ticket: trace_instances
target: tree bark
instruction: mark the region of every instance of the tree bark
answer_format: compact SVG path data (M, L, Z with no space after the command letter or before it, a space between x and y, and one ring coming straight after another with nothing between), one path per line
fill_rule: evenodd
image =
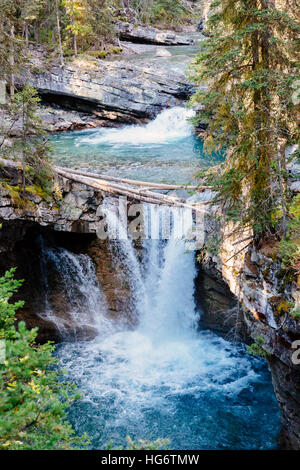
M29 42L29 35L28 28L28 24L26 21L25 26L25 43L27 48L28 48Z
M61 66L62 68L64 67L64 63L62 45L61 32L59 15L58 0L55 0L56 17L57 27L58 38L59 46L59 54Z
M11 71L10 82L10 95L12 102L14 98L15 86L14 67L15 62L14 59L14 41L15 33L14 26L12 26L11 29L11 35L10 33L11 38L10 51L10 55L9 59Z
M119 185L109 184L105 183L105 181L97 180L72 173L59 168L55 168L56 173L66 178L89 186L97 190L120 196L125 196L138 201L151 203L158 205L164 205L176 207L185 207L203 213L204 209L201 207L194 206L190 204L186 203L179 199L164 195L155 193L150 193L150 191L139 191ZM203 204L200 202L199 206Z
M59 169L75 174L84 176L95 179L99 179L127 184L137 186L145 187L153 189L168 190L184 189L189 190L199 190L212 189L212 186L200 186L178 185L172 185L157 183L148 182L129 179L120 178L112 176L107 175L97 174L70 169L59 167Z

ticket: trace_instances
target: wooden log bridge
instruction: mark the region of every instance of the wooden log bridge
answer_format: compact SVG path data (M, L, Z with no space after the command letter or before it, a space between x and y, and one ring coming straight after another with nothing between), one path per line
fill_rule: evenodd
M194 191L198 193L213 188L210 186L174 185L133 180L120 178L112 176L81 171L57 166L53 168L54 173L69 180L83 184L96 190L117 196L125 196L133 200L148 203L159 205L163 205L188 208L200 212L206 212L203 207L211 202L210 201L204 202L190 203L184 198L163 194L158 191L169 191L183 189L190 191ZM0 158L0 165L3 169L8 168L18 171L22 171L22 163Z
M197 192L201 192L207 189L213 189L209 186L176 185L156 183L127 179L120 178L112 176L92 173L60 167L55 167L54 170L58 175L75 182L81 183L94 189L118 196L124 196L137 201L159 205L165 205L175 207L182 207L205 213L203 206L210 202L199 202L194 204L186 202L186 199L157 192L158 191L166 191L184 189Z

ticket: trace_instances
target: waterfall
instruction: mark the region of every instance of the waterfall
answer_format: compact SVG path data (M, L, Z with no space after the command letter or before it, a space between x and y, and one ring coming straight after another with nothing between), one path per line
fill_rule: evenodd
M105 333L112 327L106 317L107 307L106 301L96 275L95 268L91 260L88 256L81 254L75 254L63 248L53 248L45 247L44 242L41 240L41 272L44 284L45 294L45 310L39 315L54 323L63 337L67 337L71 335L76 337L78 331L82 329L87 331L92 330L99 332Z
M115 266L119 266L118 276L125 278L131 293L131 299L127 314L132 324L139 324L139 328L149 334L157 332L161 335L189 332L193 331L197 320L194 298L194 278L196 274L194 252L186 252L185 236L192 225L192 219L187 217L184 209L144 204L141 208L145 226L149 234L149 239L143 241L140 250L136 250L133 241L128 237L126 221L120 218L114 205L106 202L103 206L110 235L118 235L115 240L110 240L110 249ZM112 322L108 329L109 321L107 317L107 304L96 274L92 260L87 255L70 253L67 249L46 247L41 238L41 271L44 284L45 298L44 311L39 315L55 324L63 337L67 336L71 333L76 336L76 332L81 329L95 329L100 336L115 327Z
M124 275L124 271L131 290L131 297L136 309L138 323L150 332L153 324L163 335L163 327L168 329L176 324L181 332L189 328L195 323L194 278L196 274L194 252L186 253L186 246L185 239L193 223L191 213L182 208L173 208L148 204L140 205L143 221L145 235L149 235L149 239L143 240L141 254L136 250L127 232L127 221L122 220L116 211L116 207L108 203L104 203L103 211L105 215L109 233L117 238L111 244L116 263L121 260ZM186 285L182 283L182 278L186 279Z
M145 266L146 303L147 307L141 316L140 328L149 333L158 334L163 337L177 334L181 335L185 332L193 333L198 317L195 310L194 289L194 279L196 275L195 257L193 252L188 252L185 238L192 227L193 222L190 212L184 209L150 205L145 205L144 210L149 228L150 240L145 240L143 246L144 250L142 261ZM167 234L168 238L164 239Z
M193 110L185 108L181 106L177 106L163 111L152 121L146 125L127 126L120 129L101 129L96 131L91 135L87 137L82 137L77 143L78 146L82 143L97 144L103 143L112 145L116 144L120 145L124 144L139 145L147 144L168 143L173 140L179 140L186 137L191 136L193 132L193 128L187 119L194 117L195 113Z
M52 310L52 320L57 314L54 308L51 273L54 266L59 278L59 284L67 301L67 316L57 320L65 329L70 321L78 328L83 325L96 328L98 335L89 341L63 342L56 347L61 366L84 394L82 400L70 409L70 418L79 432L87 431L91 435L94 449L105 448L111 439L116 446L124 445L127 434L136 439L171 438L172 449L274 448L277 432L268 416L277 416L277 406L273 395L269 377L261 364L244 353L241 347L228 342L211 332L199 329L198 323L199 315L194 302L195 253L187 251L184 235L191 222L181 210L147 205L143 207L144 220L150 236L136 249L133 241L127 237L127 229L112 207L107 205L109 227L113 232L117 225L120 238L110 242L116 261L120 262L130 286L138 320L134 328L118 325L106 317L106 303L91 260L87 256L74 254L62 249L44 248L44 271L49 292L48 302ZM169 237L164 238L169 222Z

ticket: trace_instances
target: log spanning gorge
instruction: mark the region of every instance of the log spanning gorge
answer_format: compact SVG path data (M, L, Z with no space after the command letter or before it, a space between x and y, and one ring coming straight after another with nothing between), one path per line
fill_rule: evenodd
M116 447L126 445L126 438L154 440L158 438L169 439L171 449L277 449L279 445L280 413L274 390L270 371L264 359L248 355L243 341L252 342L242 329L238 302L213 265L208 268L198 262L198 247L191 243L190 235L195 225L195 213L210 211L208 203L212 198L212 188L200 188L194 179L195 172L220 162L224 157L219 153L212 157L205 154L201 139L196 137L190 122L193 112L174 100L147 123L126 124L122 127L108 127L53 133L50 138L53 149L53 159L62 196L61 207L48 209L37 198L33 201L38 207L34 214L16 211L10 206L8 193L3 192L0 218L7 235L0 234L0 269L18 265L18 275L26 280L19 294L27 302L19 315L31 326L39 325L41 341L52 339L56 341L56 354L60 365L83 394L83 398L69 409L69 418L77 433L87 432L91 439L91 449L104 449L111 440ZM139 202L139 212L131 213L131 221L136 217L136 231L144 235L136 239L128 235L127 222L118 210L119 197L129 199L129 213L131 204ZM108 239L101 239L98 233L99 208L105 212ZM178 46L175 53L169 60L172 67L182 67ZM212 237L210 227L204 227L205 237ZM278 397L274 375L273 382Z

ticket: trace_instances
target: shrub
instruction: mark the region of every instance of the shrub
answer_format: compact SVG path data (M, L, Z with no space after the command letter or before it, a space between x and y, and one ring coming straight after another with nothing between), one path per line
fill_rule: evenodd
M54 346L49 342L41 346L36 343L37 329L28 330L23 320L15 327L16 311L23 306L23 302L11 303L11 298L23 282L14 279L14 268L0 278L0 339L5 341L6 358L0 366L0 449L17 450L23 449L42 450L82 448L88 444L87 436L77 437L72 427L66 419L66 410L74 400L79 398L73 385L61 381L61 373L55 366L57 361L52 357Z

